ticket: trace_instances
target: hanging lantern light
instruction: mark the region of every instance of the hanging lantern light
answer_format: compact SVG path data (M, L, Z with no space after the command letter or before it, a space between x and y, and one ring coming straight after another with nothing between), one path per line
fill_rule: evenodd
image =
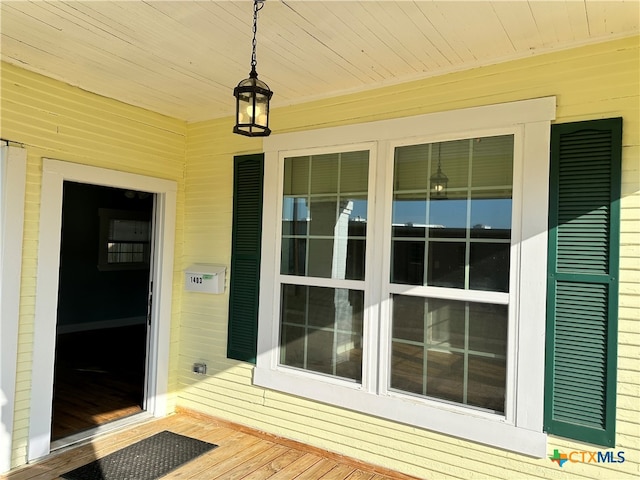
M234 89L234 95L236 99L236 123L232 132L239 134L252 137L259 136L268 136L271 132L269 125L269 102L273 94L266 83L258 79L258 75L256 71L256 45L257 21L258 13L264 6L264 0L254 0L253 31L251 66L251 71L248 78L241 81Z
M442 172L441 165L441 144L438 144L438 161L437 172L430 177L431 199L447 199L447 193L448 177Z

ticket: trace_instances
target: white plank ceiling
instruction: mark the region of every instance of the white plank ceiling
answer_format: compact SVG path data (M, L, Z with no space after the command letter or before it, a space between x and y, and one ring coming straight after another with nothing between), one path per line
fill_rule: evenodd
M267 0L258 20L257 72L275 93L271 104L276 107L440 74L639 33L640 1L555 0L469 1L351 1ZM200 121L234 114L233 87L250 72L253 4L251 0L219 1L0 1L2 60L108 97L187 121Z

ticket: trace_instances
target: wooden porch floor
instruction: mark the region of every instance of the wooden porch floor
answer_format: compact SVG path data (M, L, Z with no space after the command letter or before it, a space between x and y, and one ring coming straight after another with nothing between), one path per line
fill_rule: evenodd
M167 430L217 444L218 448L186 464L167 475L162 479L234 480L258 480L262 479L279 480L291 479L326 480L407 480L415 478L302 444L251 429L215 418L189 411L183 410L165 418L152 420L112 433L97 437L93 441L51 456L40 462L14 470L7 476L7 480L49 480L60 479L60 475L161 431Z

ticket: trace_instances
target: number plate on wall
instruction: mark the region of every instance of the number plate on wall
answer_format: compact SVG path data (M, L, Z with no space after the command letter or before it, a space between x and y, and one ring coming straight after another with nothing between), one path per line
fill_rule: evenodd
M221 265L203 264L193 264L185 271L185 290L190 291L208 293L219 294L224 293L225 277L226 267Z

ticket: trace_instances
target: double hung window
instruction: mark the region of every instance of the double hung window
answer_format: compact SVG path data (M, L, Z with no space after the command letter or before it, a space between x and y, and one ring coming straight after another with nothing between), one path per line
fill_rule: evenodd
M556 103L551 98L337 128L276 136L265 140L265 202L263 229L263 252L271 252L273 259L262 263L257 366L253 380L258 385L390 419L530 454L545 454L542 428L544 349L544 263L538 260L546 256L546 217L549 127ZM435 177L447 182L434 184Z

